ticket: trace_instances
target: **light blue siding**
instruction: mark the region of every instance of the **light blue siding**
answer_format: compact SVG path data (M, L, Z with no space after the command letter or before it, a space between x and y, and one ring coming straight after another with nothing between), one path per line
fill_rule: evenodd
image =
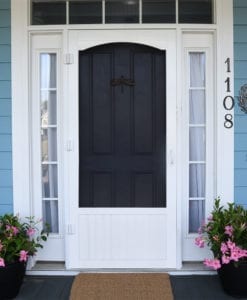
M10 99L1 99L0 102L0 117L5 116L9 116L10 118L11 114L11 103Z
M0 214L13 211L13 191L12 184L13 186L12 174L12 140L11 117L11 43L11 33L10 26L11 22L10 11L10 0L0 0Z
M234 199L236 203L243 205L247 209L247 114L241 111L237 104L235 107L235 153L235 163L234 180L235 190ZM234 0L234 61L235 83L235 91L234 93L237 100L241 86L247 83L247 0Z

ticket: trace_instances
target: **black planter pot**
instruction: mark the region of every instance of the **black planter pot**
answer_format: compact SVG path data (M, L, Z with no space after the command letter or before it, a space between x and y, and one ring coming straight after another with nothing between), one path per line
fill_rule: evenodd
M247 276L247 261L243 262L241 262L236 266L232 261L228 264L223 264L221 268L218 271L218 272L221 282L223 288L226 293L232 296L239 297L237 298L247 297L247 286L246 282Z
M5 267L0 267L0 300L6 299L10 299L15 298L18 294L23 281L24 275L25 275L26 265L24 262L17 262L15 263L6 265Z

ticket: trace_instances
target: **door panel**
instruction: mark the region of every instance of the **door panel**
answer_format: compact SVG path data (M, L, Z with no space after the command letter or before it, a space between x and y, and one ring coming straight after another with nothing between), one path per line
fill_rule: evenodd
M166 203L165 192L165 171L166 117L165 64L165 51L158 50L150 47L131 44L119 43L96 47L79 53L79 153L79 207L165 207Z

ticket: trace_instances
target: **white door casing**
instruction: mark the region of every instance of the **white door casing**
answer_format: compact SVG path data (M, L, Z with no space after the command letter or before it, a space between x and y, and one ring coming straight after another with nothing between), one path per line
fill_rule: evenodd
M67 139L73 143L73 151L66 152L66 172L69 181L65 191L65 198L70 200L66 202L68 234L66 236L66 268L140 268L165 267L172 268L177 267L176 227L176 148L176 104L176 66L176 33L172 30L161 30L157 31L147 30L124 30L120 31L108 30L95 31L90 30L86 31L69 31L69 53L73 58L73 63L68 65L68 94L70 101L66 104L67 118L66 123L70 125L68 129L69 135ZM115 42L131 42L153 46L166 51L167 59L167 101L167 151L168 155L167 160L167 208L78 208L78 174L79 156L78 149L79 145L78 136L78 52L94 46Z

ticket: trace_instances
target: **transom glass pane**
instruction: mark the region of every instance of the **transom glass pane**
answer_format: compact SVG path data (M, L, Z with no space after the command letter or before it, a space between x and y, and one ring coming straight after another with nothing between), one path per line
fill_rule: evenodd
M139 21L139 0L106 0L105 3L105 22L108 23L138 23Z
M69 4L69 23L72 24L93 24L102 23L102 1L100 0L91 0L89 1L71 1Z
M176 21L176 1L174 0L143 0L142 3L142 19L143 23L175 23Z
M213 22L213 5L212 0L178 0L179 8L179 23L191 23L212 24Z
M43 25L62 24L66 24L66 2L64 1L60 1L38 0L33 0L32 3L32 19L31 23L34 25Z

